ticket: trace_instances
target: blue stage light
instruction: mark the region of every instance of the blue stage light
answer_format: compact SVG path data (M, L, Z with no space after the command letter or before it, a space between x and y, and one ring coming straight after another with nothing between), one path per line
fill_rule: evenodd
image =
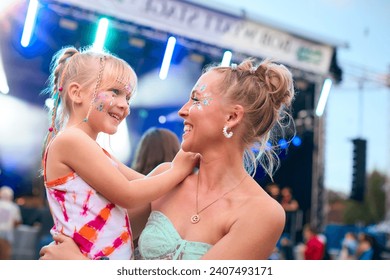
M281 139L278 141L278 145L279 145L281 149L286 149L288 146L288 144L286 140L285 139Z
M296 134L292 140L292 144L297 147L299 147L302 143L302 139L298 136Z

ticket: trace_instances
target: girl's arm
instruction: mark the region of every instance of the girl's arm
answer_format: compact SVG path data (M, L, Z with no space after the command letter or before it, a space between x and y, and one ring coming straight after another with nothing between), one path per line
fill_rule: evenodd
M129 180L131 180L143 178L146 176L142 174L129 167L115 158L113 157L112 157L118 165L118 168L121 173Z
M49 157L55 153L59 162L73 170L92 187L112 202L126 208L130 208L144 205L158 198L179 184L185 177L191 173L198 160L197 155L180 151L179 152L167 170L155 176L141 178L130 181L112 163L95 141L86 134L77 129L70 129L57 136L56 140L52 143Z
M131 227L134 239L138 238L145 226L151 211L151 203L146 203L148 204L135 208L128 209L128 212L129 218L131 222ZM170 168L171 163L167 162L163 163L158 166L153 170L146 176L154 176L163 172Z

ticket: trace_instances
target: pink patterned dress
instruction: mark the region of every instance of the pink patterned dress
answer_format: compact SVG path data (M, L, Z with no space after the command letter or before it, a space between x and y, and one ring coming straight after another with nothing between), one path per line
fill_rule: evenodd
M106 257L119 260L133 258L133 250L132 235L129 220L126 209L120 207L114 204L109 201L90 186L80 177L74 171L66 176L50 181L46 181L46 165L47 151L43 161L44 173L44 179L48 201L54 222L54 227L50 230L51 234L61 233L66 235L72 237L79 247L81 252L90 259L98 259L102 257ZM103 152L111 159L110 154L103 149ZM113 160L112 164L117 165Z

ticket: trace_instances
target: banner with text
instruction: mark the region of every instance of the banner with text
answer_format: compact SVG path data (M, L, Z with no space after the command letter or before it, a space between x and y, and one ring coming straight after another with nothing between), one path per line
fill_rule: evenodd
M225 49L243 53L252 56L267 58L273 58L280 62L285 63L293 67L318 74L328 74L332 56L334 51L332 46L316 43L270 27L262 25L256 22L244 19L177 0L97 0L93 1L81 0L56 0L55 2L63 3L129 22L141 25L220 47Z

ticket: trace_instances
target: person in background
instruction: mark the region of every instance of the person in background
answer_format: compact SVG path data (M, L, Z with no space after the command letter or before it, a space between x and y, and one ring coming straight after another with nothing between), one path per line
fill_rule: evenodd
M293 211L297 211L299 208L299 204L295 198L293 197L292 190L290 187L286 186L282 188L280 193L281 195L281 199L280 201L282 206L286 212Z
M179 151L180 149L180 142L176 134L169 130L164 128L151 127L143 134L136 148L135 156L132 162L132 168L136 171L144 175L148 175L151 171L159 165L166 162L171 162ZM137 223L138 220L144 220L148 218L149 214L143 207L139 208L128 209L132 216L133 223ZM133 242L134 244L134 248L138 248L138 237L135 237Z
M382 251L382 249L380 245L374 236L368 233L362 232L358 234L358 245L356 251L356 259L361 260L378 260L382 259L381 255Z
M12 257L12 250L14 239L14 230L18 225L22 223L21 211L18 205L14 201L14 193L13 189L8 186L2 186L0 189L0 260L10 260Z
M305 260L323 260L325 255L325 244L323 239L319 235L317 230L312 226L308 224L305 224L303 230L303 234L305 242L305 243L300 249L303 254Z
M267 184L266 188L266 192L273 198L277 201L280 202L281 200L281 196L280 187L277 183L273 182Z
M289 260L293 259L293 247L295 242L296 228L296 224L297 212L299 209L299 205L297 201L293 197L291 187L286 186L281 189L280 194L280 201L281 205L285 211L286 215L286 220L280 244L281 246L281 250L285 258L285 259Z
M180 142L176 134L169 130L168 129L152 127L147 130L142 136L137 146L135 154L131 167L136 171L144 175L148 174L156 167L160 164L166 162L171 162L180 149Z
M98 133L115 134L120 124L128 115L130 110L129 103L136 90L137 78L132 68L125 61L106 51L96 51L92 48L78 49L71 47L66 47L57 52L53 57L50 80L47 90L55 103L49 114L51 122L43 148L42 167L47 196L54 223L51 234L62 233L72 237L83 254L93 259L109 258L116 259L133 259L133 248L131 227L126 208L135 208L155 200L179 184L193 169L197 161L196 154L180 152L164 171L155 176L147 177L126 166L97 144Z
M358 245L358 241L355 233L353 232L347 232L344 237L342 241L342 246L339 258L341 260L352 260L356 259L356 253Z
M185 152L199 153L201 156L198 170L191 174L175 188L145 207L145 211L150 214L146 224L134 225L138 232L143 229L138 242L139 259L168 259L179 260L210 259L219 260L228 259L235 260L266 259L270 257L283 230L285 219L285 212L279 203L267 194L264 189L249 175L255 173L255 169L259 161L271 177L278 159L268 142L273 136L273 129L280 128L280 123L287 120L292 121L288 111L294 97L292 74L285 66L266 60L256 65L253 60L249 59L238 65L209 67L198 80L191 92L188 100L178 112L184 121L182 148ZM71 239L62 235L55 238L61 245L42 248L41 254L44 259L82 259L82 255L75 249ZM163 164L154 170L155 174L166 171L170 164Z

